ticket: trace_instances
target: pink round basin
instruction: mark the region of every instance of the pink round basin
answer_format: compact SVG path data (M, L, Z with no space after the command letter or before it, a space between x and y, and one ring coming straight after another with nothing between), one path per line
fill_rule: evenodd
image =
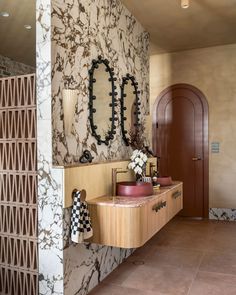
M141 182L118 182L116 188L117 195L120 196L138 197L147 196L153 195L153 187L151 183Z
M165 176L157 178L157 182L161 185L159 186L168 186L172 185L172 178L169 176Z

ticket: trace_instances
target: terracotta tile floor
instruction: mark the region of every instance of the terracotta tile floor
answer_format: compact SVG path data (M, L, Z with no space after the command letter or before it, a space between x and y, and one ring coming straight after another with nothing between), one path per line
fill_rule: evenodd
M186 295L236 295L236 222L226 222L195 220L176 218L165 226L164 228L142 247L136 250L132 256L131 256L115 270L98 286L88 294L93 295Z

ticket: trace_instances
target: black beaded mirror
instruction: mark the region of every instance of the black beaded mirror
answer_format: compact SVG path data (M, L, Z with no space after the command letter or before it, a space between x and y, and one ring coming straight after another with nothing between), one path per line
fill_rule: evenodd
M127 146L129 146L130 138L130 133L134 134L137 132L138 128L137 128L140 124L140 113L141 115L140 107L141 103L139 98L140 92L138 89L138 84L135 79L135 77L128 74L126 75L127 76L122 78L121 93L121 127L123 140L124 140Z
M92 66L89 71L89 119L92 132L92 135L96 138L98 145L104 144L108 145L110 140L114 139L114 135L116 131L115 121L117 121L117 113L114 108L117 106L116 97L117 93L116 90L115 81L117 80L114 76L114 69L109 66L109 61L99 56L97 60L92 60Z

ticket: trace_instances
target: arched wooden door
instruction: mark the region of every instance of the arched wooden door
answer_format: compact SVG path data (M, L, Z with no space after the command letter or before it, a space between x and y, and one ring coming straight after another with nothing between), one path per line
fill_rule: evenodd
M153 145L156 155L160 156L159 169L161 176L170 175L173 179L183 181L184 185L184 205L180 215L191 217L208 217L208 212L209 208L208 201L209 164L208 153L208 105L205 97L201 91L191 85L185 84L177 84L166 89L159 95L154 109L153 132Z

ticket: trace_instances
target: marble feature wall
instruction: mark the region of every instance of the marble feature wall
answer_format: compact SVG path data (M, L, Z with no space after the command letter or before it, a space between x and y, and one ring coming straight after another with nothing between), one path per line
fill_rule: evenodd
M142 27L121 3L119 0L79 0L62 3L58 1L53 1L52 18L52 46L53 66L52 70L53 138L53 152L55 164L66 165L77 162L83 150L88 149L92 151L95 163L110 160L127 159L132 150L124 146L119 126L121 122L117 122L117 134L109 146L97 146L95 139L92 137L88 120L88 71L93 60L100 55L110 61L110 66L114 68L117 81L118 99L120 95L119 88L123 76L128 73L135 75L140 87L142 98L142 115L148 112L149 83L149 62L148 58L149 36ZM64 294L70 295L74 294L85 295L125 259L134 249L129 250L92 244L72 245L69 240L70 216L71 208L64 208L64 251L63 255L64 267ZM65 137L63 124L62 93L63 88L77 89L78 99L72 136Z
M70 220L71 208L66 208L64 211L64 295L85 295L100 282L126 258L133 252L133 249L126 249L111 247L88 243L82 244L72 244L69 238L70 234Z
M25 64L17 62L7 57L0 55L0 78L10 76L24 75L27 74L35 73L36 69L35 68Z
M135 76L141 90L142 104L141 108L143 114L148 112L149 100L149 58L148 54L149 44L149 35L123 5L119 0L68 0L66 1L52 1L52 53L53 59L52 63L53 119L53 158L55 165L65 165L77 163L84 149L88 149L92 152L95 162L110 160L127 159L131 152L131 148L126 148L122 140L119 120L117 123L117 133L114 139L109 146L102 145L98 147L95 139L91 134L88 118L88 70L93 59L96 59L100 55L110 61L110 64L114 69L117 80L116 85L119 99L120 93L119 87L122 77L129 73ZM75 116L73 132L72 136L65 136L63 124L62 91L63 88L71 88L77 90L78 102L76 107ZM118 106L117 108L118 113L120 113Z
M64 287L63 286L63 211L62 207L63 201L63 170L52 168L52 152L51 103L51 13L50 0L37 0L37 79L37 125L38 165L38 215L39 273L39 295L63 294Z
M70 208L63 209L64 191L63 185L64 181L63 169L53 168L53 164L65 165L78 162L83 149L87 148L91 150L96 162L114 159L127 158L130 152L121 141L119 127L116 137L110 146L97 146L88 126L88 70L93 59L100 55L110 60L118 79L117 86L121 83L121 77L129 73L135 75L139 83L142 94L142 108L143 114L148 111L148 85L149 65L148 56L149 36L121 3L120 0L69 0L63 1L37 0L37 87L38 169L39 181L38 185L39 221L39 294L47 295L52 294L85 294L96 285L130 254L133 250L127 250L90 244L74 245L69 241L70 231ZM65 138L63 123L62 92L63 88L77 89L78 99L73 134Z
M209 213L209 219L218 220L232 221L236 221L236 209L220 208L210 208Z

